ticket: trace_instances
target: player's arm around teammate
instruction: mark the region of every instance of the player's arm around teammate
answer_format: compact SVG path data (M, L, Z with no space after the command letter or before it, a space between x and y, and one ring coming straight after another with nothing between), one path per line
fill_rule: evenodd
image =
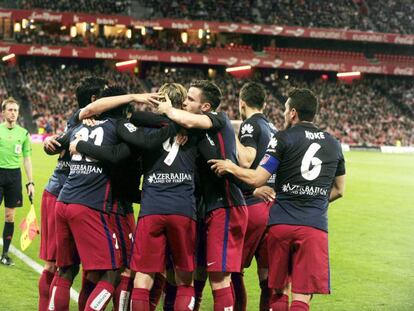
M32 173L30 136L27 130L16 124L19 113L19 105L13 98L9 98L2 102L2 112L4 116L5 122L0 125L0 205L4 195L5 205L5 224L3 232L3 251L1 259L1 263L5 265L14 265L8 254L9 247L11 243L14 231L15 208L21 207L23 203L20 164L20 159L23 155L23 162L28 181L26 185L28 197L33 197L34 193L34 185Z

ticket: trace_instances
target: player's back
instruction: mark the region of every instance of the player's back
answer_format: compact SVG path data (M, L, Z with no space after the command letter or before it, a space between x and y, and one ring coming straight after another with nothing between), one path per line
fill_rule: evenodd
M217 177L211 170L207 164L200 167L200 177L203 190L203 198L208 212L218 208L238 206L246 205L241 191L238 186L234 183L234 179L227 177ZM212 121L213 125L212 129L208 130L207 133L208 140L216 146L217 152L217 157L223 159L228 159L235 163L238 163L237 159L235 134L234 129L226 113L222 112L213 112L207 114Z
M250 167L252 169L256 169L266 152L267 147L271 138L275 135L277 131L274 125L268 121L266 117L261 113L256 113L246 120L241 124L239 134L238 136L240 141L244 146L254 148L256 151L256 155ZM254 197L252 192L252 188L246 184L242 184L241 189L243 192L247 205L251 205L262 201L261 199ZM266 186L274 187L275 179L275 173L269 179Z
M327 231L327 211L329 195L332 184L336 175L340 175L344 169L344 159L339 142L328 133L320 130L312 124L307 122L301 122L286 130L277 133L271 140L268 147L267 153L274 154L281 161L277 173L275 189L277 194L277 199L274 207L271 211L270 224L284 223L283 224L305 225L318 228Z
M144 153L143 163L144 175L141 204L140 216L152 214L167 214L182 215L195 218L195 175L196 161L198 154L197 145L198 141L198 137L189 135L187 144L180 146L174 142L174 138L168 140L156 150L152 150Z
M112 203L111 186L108 167L96 160L81 154L76 154L71 157L70 166L70 172L57 200L69 204L81 204L91 208L108 212L112 209ZM110 118L97 121L95 125L91 127L84 125L80 125L74 128L71 132L70 142L76 139L76 135L80 135L82 140L98 145L112 145L119 142L116 132L117 120Z

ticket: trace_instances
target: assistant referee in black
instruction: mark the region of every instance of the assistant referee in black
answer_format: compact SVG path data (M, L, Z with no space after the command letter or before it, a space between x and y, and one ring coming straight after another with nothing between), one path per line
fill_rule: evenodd
M26 185L27 193L29 197L34 195L34 185L32 173L31 152L30 136L27 130L16 124L19 113L19 106L15 99L10 97L2 102L1 108L4 122L0 124L0 206L4 197L5 207L5 223L3 231L3 250L0 262L5 265L14 265L8 254L14 231L14 220L17 207L22 207L23 202L22 193L22 183L20 165L21 158L23 157L24 168L27 176L28 182Z

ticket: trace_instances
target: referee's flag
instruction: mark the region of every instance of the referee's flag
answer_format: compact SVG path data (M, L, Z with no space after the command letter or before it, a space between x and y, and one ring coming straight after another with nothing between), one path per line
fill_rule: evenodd
M20 241L21 247L23 251L27 249L36 236L39 234L39 230L38 226L37 221L35 210L33 203L32 203L28 214L22 221L20 225L22 232Z

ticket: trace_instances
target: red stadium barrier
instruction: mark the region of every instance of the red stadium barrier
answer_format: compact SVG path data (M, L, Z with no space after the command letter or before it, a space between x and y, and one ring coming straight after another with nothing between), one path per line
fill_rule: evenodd
M128 49L100 49L92 47L85 48L65 46L64 47L15 44L7 44L0 42L0 55L13 53L17 55L63 57L102 59L124 60L135 59L143 61L174 63L203 64L230 66L234 66L249 65L253 67L268 68L277 68L303 70L332 71L338 72L355 71L366 73L414 76L414 63L410 65L394 64L383 63L377 64L371 64L365 59L343 58L334 59L324 58L317 55L313 57L302 57L299 55L288 55L281 53L277 59L274 55L257 56L255 55L236 55L232 53L214 54L214 55L195 53L190 53L168 52Z
M256 24L246 24L204 21L177 20L173 19L145 20L133 20L130 16L92 14L61 12L54 12L42 10L26 10L0 9L0 18L10 18L14 20L31 19L38 21L58 22L64 24L69 24L83 22L114 25L116 24L134 26L162 27L169 29L194 30L203 29L218 32L242 33L305 38L312 38L341 40L410 45L414 45L414 35L404 35L388 33L379 33L337 29L321 28L309 28L294 26L262 25Z

